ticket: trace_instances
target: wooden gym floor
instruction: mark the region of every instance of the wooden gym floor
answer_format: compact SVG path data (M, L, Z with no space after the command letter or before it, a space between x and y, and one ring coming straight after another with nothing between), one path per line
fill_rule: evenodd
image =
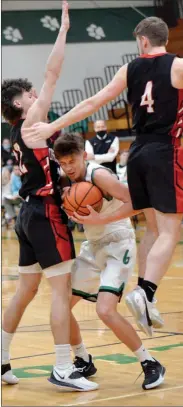
M94 304L83 301L75 307L75 314L80 324L83 339L90 353L95 357L95 361L98 371L94 380L100 384L99 391L84 393L66 393L60 392L49 384L47 380L54 362L53 343L49 325L50 291L45 278L43 278L38 295L29 306L22 319L21 324L13 340L11 351L12 364L15 374L21 379L17 386L8 386L3 384L2 389L3 406L115 406L183 406L183 400L183 228L181 239L177 247L167 274L163 280L157 294L158 306L165 321L164 329L155 331L154 338L147 338L143 333L139 332L140 336L144 341L145 346L151 350L153 356L161 361L166 367L167 371L165 383L156 390L144 392L141 387L143 375L135 382L141 371L140 366L132 354L97 317ZM18 255L18 244L14 232L9 230L3 232L2 252L3 256L2 280L2 305L4 310L15 291L18 277L17 263ZM119 306L120 311L134 324L133 319L130 315L123 301ZM83 233L74 233L77 252L83 237ZM127 289L132 289L136 283L136 276L134 275ZM137 241L143 231L141 227L137 231Z

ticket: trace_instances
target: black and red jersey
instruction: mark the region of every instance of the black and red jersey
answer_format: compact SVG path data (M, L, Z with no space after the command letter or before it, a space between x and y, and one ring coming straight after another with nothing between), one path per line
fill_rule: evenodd
M172 137L172 141L179 140L182 134L183 136L183 89L179 90L174 88L171 83L171 70L172 64L176 55L165 53L152 55L143 55L134 60L128 65L127 74L128 98L129 102L132 106L133 128L133 134L137 136L143 134L147 136L153 134L158 137L163 136Z
M11 140L13 148L14 153L22 175L22 186L19 192L20 196L24 199L30 195L35 195L44 197L50 195L55 197L55 198L59 205L61 202L59 187L60 171L60 167L58 163L55 158L53 150L48 147L42 148L31 149L26 146L22 138L21 133L21 127L24 120L20 120L16 125L12 127L11 132Z

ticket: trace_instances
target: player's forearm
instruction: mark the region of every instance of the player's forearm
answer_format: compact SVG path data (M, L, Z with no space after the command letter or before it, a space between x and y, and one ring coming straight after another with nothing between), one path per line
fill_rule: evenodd
M52 129L53 133L59 130L82 120L89 116L95 112L99 109L98 105L94 103L93 98L93 97L90 98L85 100L77 105L67 113L63 116L52 123L51 124Z
M62 66L64 60L65 46L66 42L67 30L66 29L61 27L57 39L50 55L48 59L46 67L45 76L49 75L47 74L52 74L53 78L54 76L56 81L57 80L60 74Z
M138 210L138 211L133 209L132 204L131 202L126 202L128 203L125 203L117 210L109 215L106 215L101 213L99 223L101 224L105 224L113 222L126 218L134 216L142 212L142 210Z

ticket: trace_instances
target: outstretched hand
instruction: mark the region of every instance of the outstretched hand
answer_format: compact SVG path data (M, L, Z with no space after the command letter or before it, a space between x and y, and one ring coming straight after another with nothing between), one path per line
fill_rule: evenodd
M76 212L73 213L73 216L70 217L71 220L77 223L86 225L103 224L103 222L101 220L100 214L94 210L91 206L87 205L87 207L90 213L86 216L82 216L80 215Z
M61 24L61 28L67 31L69 30L70 26L69 11L68 13L69 8L69 4L68 4L67 0L63 0L62 5L62 11Z

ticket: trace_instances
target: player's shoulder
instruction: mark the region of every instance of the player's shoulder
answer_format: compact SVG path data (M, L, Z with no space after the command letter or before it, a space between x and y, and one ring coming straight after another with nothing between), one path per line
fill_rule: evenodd
M140 57L135 58L135 59L128 63L127 70L127 81L128 83L129 79L134 74L140 70L144 68L144 63L145 59L139 56ZM146 65L146 62L145 63Z

